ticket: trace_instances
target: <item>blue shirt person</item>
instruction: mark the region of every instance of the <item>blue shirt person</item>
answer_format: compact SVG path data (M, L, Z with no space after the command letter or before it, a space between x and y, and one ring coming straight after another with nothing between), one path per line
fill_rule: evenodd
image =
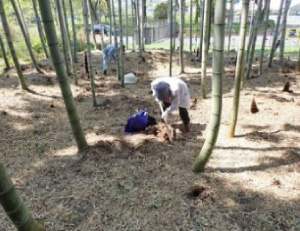
M109 45L108 45L104 48L103 53L103 71L104 75L107 75L107 71L109 64L112 58L115 62L117 58L117 54L116 54L118 50L115 45L111 44Z

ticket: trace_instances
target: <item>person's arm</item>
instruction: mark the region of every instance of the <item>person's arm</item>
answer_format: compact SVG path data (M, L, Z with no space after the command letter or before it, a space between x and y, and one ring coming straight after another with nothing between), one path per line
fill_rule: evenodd
M116 60L115 49L113 48L112 50L111 48L108 54L110 58L111 57L115 62Z

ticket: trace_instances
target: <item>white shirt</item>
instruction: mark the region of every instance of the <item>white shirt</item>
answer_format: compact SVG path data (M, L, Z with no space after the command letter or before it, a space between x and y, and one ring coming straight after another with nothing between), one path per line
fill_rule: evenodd
M188 88L185 82L182 80L176 77L162 77L154 80L151 84L151 89L155 98L157 98L156 95L155 86L160 82L165 82L169 84L171 92L172 92L171 103L170 107L167 109L171 111L178 108L178 107L185 108L189 108L190 104L190 96Z

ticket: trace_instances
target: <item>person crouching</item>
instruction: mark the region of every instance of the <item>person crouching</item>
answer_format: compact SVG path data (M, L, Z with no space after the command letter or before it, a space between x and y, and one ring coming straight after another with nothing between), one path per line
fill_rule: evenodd
M162 114L162 119L166 120L169 113L178 108L179 108L179 114L184 126L184 133L190 133L190 120L189 116L188 109L190 105L190 94L187 86L185 82L179 78L173 77L161 77L163 78L158 78L154 80L151 84L151 88L154 98L158 101L163 101L163 107L164 111Z

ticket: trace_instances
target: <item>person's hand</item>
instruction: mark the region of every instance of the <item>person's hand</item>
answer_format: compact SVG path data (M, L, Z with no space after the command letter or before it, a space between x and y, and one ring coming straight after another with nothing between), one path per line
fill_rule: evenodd
M159 99L155 97L155 101L157 102L161 102L160 101ZM151 93L152 93L152 92L151 91Z

